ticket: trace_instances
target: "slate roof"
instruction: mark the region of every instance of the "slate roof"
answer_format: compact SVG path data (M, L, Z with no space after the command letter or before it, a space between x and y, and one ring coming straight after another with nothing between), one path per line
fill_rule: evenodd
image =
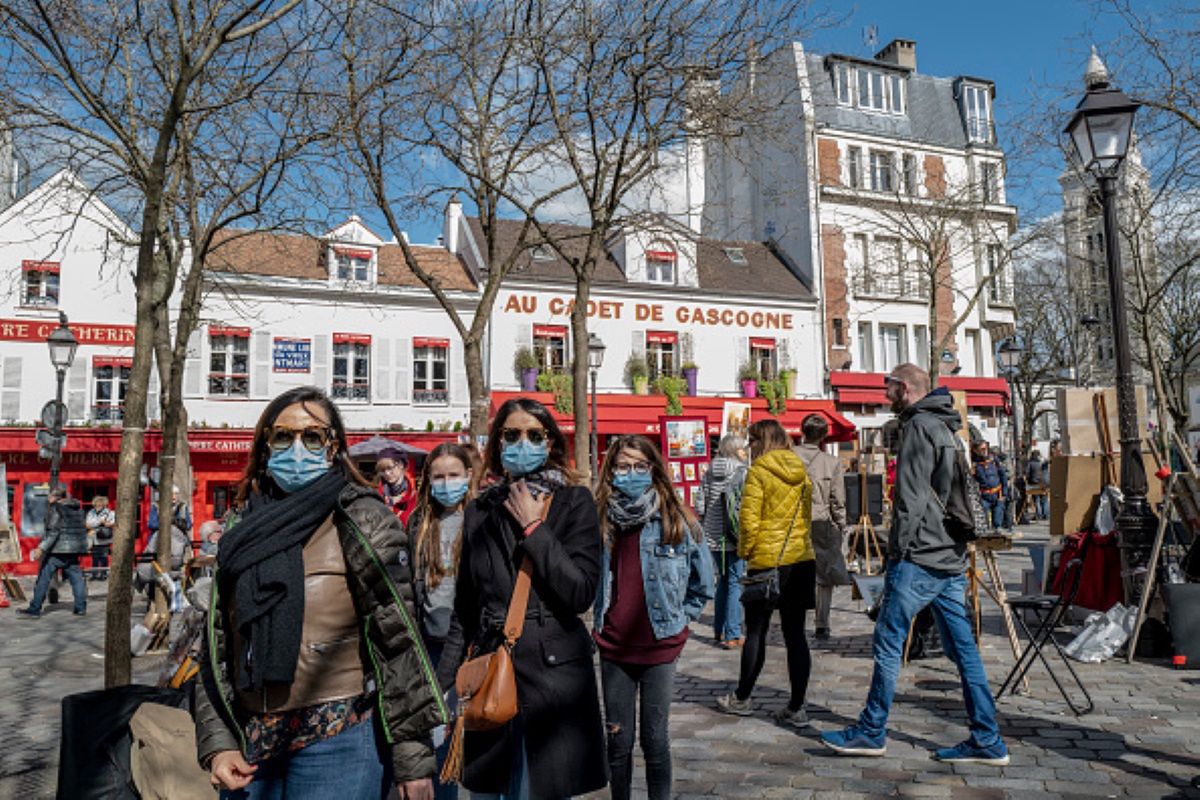
M212 269L242 274L271 276L320 281L328 281L328 268L326 260L326 241L310 235L276 232L262 232L226 231L218 237L218 244L210 257ZM421 267L439 278L445 288L452 290L473 291L476 287L465 266L457 257L440 247L410 245ZM378 285L423 288L424 284L407 268L400 245L386 244L378 248Z
M970 143L977 147L999 147L979 142L969 142L965 124L955 92L961 77L949 78L926 75L889 63L845 56L805 53L817 124L827 124L838 129L964 150ZM898 115L867 111L838 104L830 61L839 59L858 65L865 65L905 75L907 101L906 114ZM982 79L967 78L972 82L992 84Z
M783 256L769 243L719 240L699 237L696 248L699 290L731 295L731 299L744 296L775 296L805 301L815 299L811 292L789 267ZM519 257L516 267L510 274L513 279L539 281L550 283L574 283L574 274L569 264L555 254L552 260L534 259L530 250ZM630 282L612 256L606 256L597 267L595 283L599 285L642 286L655 289L667 288L656 284ZM498 223L497 252L501 254L510 253L520 236L522 221L504 220ZM568 249L584 250L587 229L581 226L559 224L551 227L555 235L562 236ZM468 219L472 235L482 251L483 245L482 230L476 217ZM743 265L733 264L724 248L740 248L747 263Z

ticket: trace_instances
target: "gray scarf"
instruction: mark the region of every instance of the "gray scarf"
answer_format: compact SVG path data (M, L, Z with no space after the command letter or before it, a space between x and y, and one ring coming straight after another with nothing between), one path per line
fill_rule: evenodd
M658 492L652 488L635 499L631 499L618 491L614 491L609 497L607 503L607 519L616 529L627 530L644 526L646 522L659 512L660 501Z

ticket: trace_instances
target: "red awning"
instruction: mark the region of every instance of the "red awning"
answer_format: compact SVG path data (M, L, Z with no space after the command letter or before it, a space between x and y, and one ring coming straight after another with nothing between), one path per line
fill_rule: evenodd
M216 325L210 325L208 329L209 335L215 337L221 336L243 338L249 338L251 331L249 327L222 326Z
M857 405L888 405L884 384L885 374L837 370L831 372L829 378L831 388L835 391L838 403ZM950 376L941 376L938 383L951 391L966 391L967 406L975 408L1008 408L1010 393L1008 383L1002 378Z
M671 331L647 331L645 335L647 345L652 343L665 344L675 344L678 339L678 333Z
M61 263L53 261L22 260L22 270L25 272L35 271L45 273L60 274Z
M567 339L567 327L560 325L534 325L533 330L533 336L536 338L556 338Z
M354 344L371 345L371 336L365 334L339 333L335 332L332 336L333 340L333 344Z
M423 337L415 337L413 340L413 348L449 348L451 341L447 338Z
M750 347L755 349L774 350L776 347L776 340L772 338L768 338L752 337L750 340Z

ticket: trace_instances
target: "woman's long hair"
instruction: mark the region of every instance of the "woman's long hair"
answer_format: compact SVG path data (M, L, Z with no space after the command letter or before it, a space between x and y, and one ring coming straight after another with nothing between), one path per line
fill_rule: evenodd
M441 551L440 514L446 509L432 496L431 475L433 462L447 456L457 459L469 474L468 492L459 505L464 505L474 498L479 478L479 470L472 450L453 442L445 442L436 446L425 458L418 487L418 496L412 519L416 520L415 541L414 549L420 562L428 589L436 588L445 576L456 574L462 538L461 531L453 550L453 559L455 566L448 570L443 565Z
M774 450L790 449L792 445L790 438L780 423L774 419L766 419L753 423L748 430L748 434L752 455L756 458Z
M505 473L501 460L502 434L507 420L514 412L523 411L536 419L546 432L549 450L545 467L558 470L562 473L567 483L575 485L582 483L579 474L569 466L566 439L560 428L548 409L538 401L524 397L516 397L508 400L500 406L492 421L485 450L485 468L488 474L496 478L502 478Z
M608 518L608 502L613 490L611 485L617 457L624 449L635 450L651 464L652 487L659 495L659 506L663 527L663 540L665 544L678 545L683 541L685 524L690 524L693 518L673 488L664 462L657 447L644 435L621 435L610 441L601 472L596 498L604 542L611 547L611 524Z
M348 481L369 487L371 485L351 461L343 420L336 406L321 389L311 386L293 388L277 396L264 409L256 425L249 460L237 490L235 502L236 507L243 508L248 498L253 494L270 492L277 488L266 469L271 453L268 439L277 419L284 410L293 404L300 403L314 417L327 419L333 449L332 468L340 470Z

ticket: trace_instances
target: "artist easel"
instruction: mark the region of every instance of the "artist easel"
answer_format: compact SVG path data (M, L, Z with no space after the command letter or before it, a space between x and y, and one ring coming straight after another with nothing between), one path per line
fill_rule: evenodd
M879 539L871 519L868 492L868 480L865 462L860 453L859 464L859 474L860 486L859 493L861 513L857 523L854 527L847 555L848 560L857 558L858 547L861 538L863 545L863 559L862 566L863 574L870 576L875 574L872 559L872 549L878 561L880 572L885 564Z
M0 563L0 580L3 584L4 590L9 600L14 601L22 601L27 600L18 581L9 573L5 564Z

